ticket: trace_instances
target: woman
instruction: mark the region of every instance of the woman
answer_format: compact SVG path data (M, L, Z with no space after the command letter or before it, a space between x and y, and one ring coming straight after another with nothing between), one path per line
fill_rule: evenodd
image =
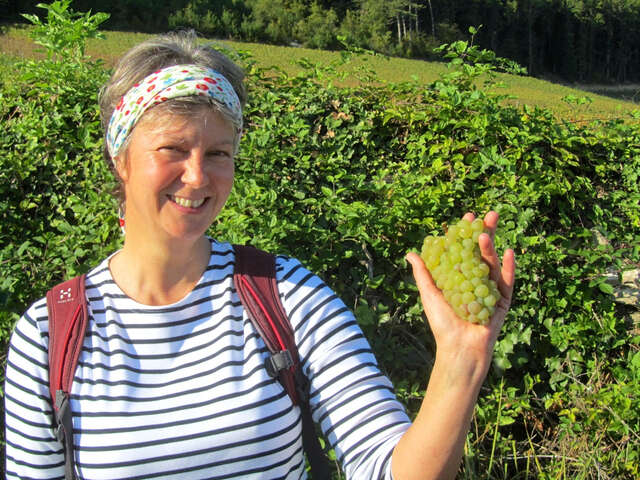
M222 208L232 188L235 155L242 130L242 109L245 99L242 71L220 53L196 44L194 35L174 34L145 42L125 54L99 98L105 131L106 157L120 182L125 246L88 273L86 283L90 320L71 394L76 466L79 479L181 478L305 478L299 410L264 368L264 346L242 308L232 282L234 255L232 246L204 235ZM412 424L394 395L390 383L380 372L369 347L350 312L322 281L289 257L277 256L278 289L293 327L304 370L311 382L311 408L348 478L364 479L383 478L406 479L455 478L476 398L489 367L494 345L510 303L514 274L514 252L506 251L502 267L489 234L479 237L480 248L503 295L489 326L472 325L457 318L434 284L420 257L408 255L438 349L422 407ZM7 478L62 478L64 467L62 446L53 434L47 370L48 326L45 299L32 305L16 325L7 362L6 405ZM491 211L484 223L494 233L498 216Z

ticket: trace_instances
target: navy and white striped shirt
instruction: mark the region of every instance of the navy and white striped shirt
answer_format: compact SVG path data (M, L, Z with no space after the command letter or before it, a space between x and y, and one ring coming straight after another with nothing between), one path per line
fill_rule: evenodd
M191 293L173 305L150 306L137 303L125 295L111 277L107 258L87 275L86 290L89 303L89 330L83 345L71 392L76 463L80 479L144 479L192 478L197 479L306 478L302 447L300 414L281 385L267 374L263 363L269 352L247 317L233 285L234 252L230 244L213 242L209 266ZM318 278L293 259L279 255L277 259L277 279L281 298L294 330L304 372L311 381L311 409L349 479L391 478L390 461L392 450L409 425L409 419L393 393L389 380L381 374L368 344L354 318L339 298ZM48 388L48 324L46 302L43 298L30 307L17 324L10 344L5 385L7 479L59 479L64 477L63 451L52 430L52 411Z

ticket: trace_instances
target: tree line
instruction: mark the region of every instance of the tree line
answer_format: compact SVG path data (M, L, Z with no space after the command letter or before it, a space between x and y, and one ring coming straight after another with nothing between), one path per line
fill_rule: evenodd
M441 44L465 38L469 26L482 26L475 40L481 46L520 63L533 75L554 77L565 81L619 83L640 81L640 0L301 0L76 0L71 7L80 11L106 12L112 15L105 28L149 32L156 32L183 27L194 28L204 35L230 39L329 49L341 48L346 44L391 55L412 58L436 59L433 48ZM20 13L43 13L36 6L37 0L0 0L0 21L21 21Z

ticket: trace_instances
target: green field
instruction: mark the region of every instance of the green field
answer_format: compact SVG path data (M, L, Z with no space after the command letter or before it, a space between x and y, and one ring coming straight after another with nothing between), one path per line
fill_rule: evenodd
M582 90L530 77L523 77L500 74L499 79L507 86L499 91L514 97L511 101L517 105L537 106L548 109L567 121L580 121L605 120L628 117L629 113L640 108L637 104L591 93L587 93ZM313 63L327 64L340 58L340 53L336 52L293 47L277 46L221 40L216 41L236 51L249 52L259 67L268 68L275 66L292 76L301 71L302 67L297 64L298 60L306 59ZM368 55L352 61L348 66L355 71L363 67L374 71L380 79L391 82L412 81L427 83L434 81L447 70L443 63ZM105 40L89 40L86 52L92 57L102 59L108 67L125 51L151 35L138 33L107 31ZM0 34L0 52L14 58L30 58L38 55L39 47L30 40L27 28L10 27ZM563 98L568 96L581 97L588 96L593 101L578 105L565 102ZM347 79L346 83L356 81ZM0 61L0 66L7 63Z

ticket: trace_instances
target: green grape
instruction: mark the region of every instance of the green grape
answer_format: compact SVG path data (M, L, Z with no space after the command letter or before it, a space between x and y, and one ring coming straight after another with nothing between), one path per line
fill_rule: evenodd
M422 246L421 255L437 286L442 292L445 299L459 317L473 323L484 324L488 323L494 311L500 295L496 282L489 278L490 268L484 261L480 252L478 241L480 234L486 232L483 220L479 218L472 222L463 219L449 227L443 236L426 236Z
M470 291L464 291L462 294L462 298L463 304L468 304L474 301L475 301L475 295Z
M471 278L473 275L473 270L475 267L473 262L471 261L465 261L461 263L460 268L461 273L463 273L467 279Z
M454 269L454 273L451 274L454 285L455 286L457 287L462 284L465 280L465 276Z
M480 284L475 288L474 292L477 297L483 298L489 295L489 288L484 284Z
M431 271L437 267L439 262L438 261L438 260L431 257L429 257L427 261L425 263L428 269Z
M434 279L435 280L437 281L438 278L440 278L445 270L444 269L439 263L432 272L431 272Z
M460 252L456 251L451 251L453 252L449 252L449 259L450 263L455 265L459 263L463 260L462 259ZM455 246L455 244L451 246Z
M481 271L481 275L484 276L488 275L490 271L490 269L488 265L486 263L482 262L478 264L477 268Z
M476 266L473 271L473 276L476 278L482 279L485 275L483 269L482 269L478 266Z
M458 243L455 243L451 245L448 251L449 255L453 254L454 253L460 253L463 249L462 245Z
M481 324L482 323L487 323L489 318L490 318L491 313L489 312L488 308L485 307L480 310L480 312L476 314L477 317Z
M490 307L494 307L497 302L497 298L492 293L484 297L483 302L485 306Z
M462 295L459 293L455 293L451 296L451 300L450 304L455 307L457 308L461 307L462 303Z
M458 230L458 236L463 239L466 239L471 237L473 232L471 226L471 222L470 222L466 220L462 220L457 224Z
M464 249L460 252L460 256L462 260L466 261L470 260L474 257L474 253L473 250L469 249Z
M481 218L477 218L472 222L471 223L471 228L473 232L483 232L484 228L484 222Z
M464 281L459 284L459 290L462 292L470 292L474 289L473 285L469 280L465 279Z
M475 314L473 315L478 315L479 313L483 308L483 306L478 302L474 300L475 301L470 302L467 307L470 313Z
M453 275L449 275L446 280L444 287L445 290L452 290L455 286L456 284Z

